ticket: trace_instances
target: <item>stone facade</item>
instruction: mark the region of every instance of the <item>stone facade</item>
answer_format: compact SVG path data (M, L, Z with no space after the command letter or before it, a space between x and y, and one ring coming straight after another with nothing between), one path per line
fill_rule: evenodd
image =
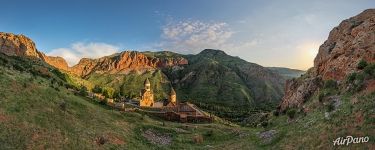
M154 95L152 91L150 82L148 78L147 78L144 83L144 87L146 87L141 91L141 95L140 106L143 107L153 107L154 103Z
M176 97L176 93L174 89L172 88L171 87L170 97L169 98L169 102L176 104L177 102Z

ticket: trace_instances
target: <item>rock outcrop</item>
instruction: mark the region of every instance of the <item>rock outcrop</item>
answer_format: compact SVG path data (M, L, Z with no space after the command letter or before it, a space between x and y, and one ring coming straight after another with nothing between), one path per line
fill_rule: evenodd
M57 68L65 71L69 71L71 69L68 66L68 65L64 58L58 56L54 57L56 56L45 56L43 60L47 63Z
M368 62L375 62L375 9L368 9L358 15L343 21L331 31L327 40L320 46L319 51L314 61L314 67L309 70L304 76L297 79L289 80L286 85L285 94L280 105L280 110L282 111L290 107L301 107L304 102L310 98L312 94L317 91L322 84L322 81L331 79L340 82L344 80L348 74L358 71L357 65L362 59Z
M98 73L108 73L112 74L119 73L127 74L131 71L136 71L151 70L158 68L168 67L188 64L187 58L179 57L171 57L167 58L151 57L147 56L141 52L133 51L125 51L118 54L110 55L112 56L107 56L97 59L91 59L85 58L81 59L79 63L71 68L70 67L70 71L79 76L83 77L88 75L93 72Z
M63 58L59 57L55 57L47 56L43 53L37 50L35 44L32 40L27 37L23 35L17 35L10 33L8 33L0 32L0 52L10 56L15 56L28 57L33 58L40 59L53 66L60 69L64 70L68 70L68 66L66 62Z
M121 53L103 57L98 59L91 59L85 58L81 59L79 63L73 67L69 67L66 61L62 57L58 57L48 56L41 52L37 50L35 44L32 40L27 37L23 35L17 35L9 33L0 32L0 52L10 56L16 56L29 57L33 58L40 59L53 66L59 69L70 72L74 74L82 77L94 72L99 73L127 73L134 70L147 70L172 66L189 64L186 58L180 57L166 57L168 58L151 57L147 56L141 52L133 51L125 51Z
M35 44L32 40L27 37L23 35L17 35L10 33L8 33L0 32L0 52L10 56L24 56L31 57L42 58L43 57L41 53L38 51L37 50Z

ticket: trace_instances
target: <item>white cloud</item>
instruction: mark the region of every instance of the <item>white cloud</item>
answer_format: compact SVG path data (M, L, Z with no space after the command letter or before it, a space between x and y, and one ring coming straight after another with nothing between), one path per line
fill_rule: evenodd
M234 32L230 29L227 23L221 22L207 22L188 20L176 22L170 22L162 28L162 41L156 45L157 48L168 49L179 52L184 53L195 53L200 51L206 48L220 49L226 46L229 40L232 36Z
M92 42L88 43L80 42L76 42L71 45L70 48L60 48L54 49L48 53L48 55L53 56L59 56L64 58L70 66L72 66L78 63L81 58L97 58L113 54L117 52L119 52L119 47L112 45L104 43L96 43Z

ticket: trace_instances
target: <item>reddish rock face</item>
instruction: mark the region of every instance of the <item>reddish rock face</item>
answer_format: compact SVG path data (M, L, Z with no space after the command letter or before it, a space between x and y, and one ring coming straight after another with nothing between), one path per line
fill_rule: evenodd
M25 36L23 35L15 35L10 33L6 33L0 32L0 52L10 56L24 56L41 58L40 53L36 49L34 42Z
M70 70L69 69L68 65L64 58L60 57L46 56L45 58L44 56L44 61L49 64L59 69L66 71Z
M314 61L314 67L317 71L318 75L322 76L323 80L330 79L339 80L343 80L350 72L356 71L358 62L362 59L366 60L368 62L375 62L375 9L369 9L356 16L341 22L339 26L334 28L331 32L327 40L320 46L318 54Z
M158 68L168 67L172 66L189 64L186 58L180 57L171 57L163 58L153 57L149 57L140 52L134 51L125 51L121 53L103 57L98 59L91 59L85 58L81 59L79 63L73 67L69 67L66 61L61 57L57 57L47 56L43 53L38 51L35 46L35 43L30 39L23 35L17 35L10 33L6 33L0 32L0 52L10 56L19 56L30 57L40 59L53 66L59 69L70 72L76 75L83 77L93 72L98 73L127 73L134 70L138 71L151 70Z
M319 52L314 61L314 67L309 70L304 76L287 82L284 96L279 108L282 111L290 107L299 107L318 90L324 80L332 79L338 81L343 81L348 74L357 71L357 65L359 61L363 59L370 63L375 62L375 9L368 9L356 16L348 19L341 22L339 26L334 28L330 33L328 39L319 47Z
M98 73L121 73L126 74L131 71L154 70L152 69L167 67L188 64L188 60L182 57L160 58L154 57L152 58L147 56L140 52L134 51L125 51L121 53L96 59L89 59L85 58L80 61L77 65L73 66L70 70L75 74L83 77L93 72Z
M32 40L27 37L23 35L17 35L10 33L6 33L0 32L0 52L10 56L17 56L30 57L34 58L41 59L47 63L57 68L64 70L68 70L68 66L66 62L63 58L59 57L55 57L47 56L43 53L37 50L35 44Z

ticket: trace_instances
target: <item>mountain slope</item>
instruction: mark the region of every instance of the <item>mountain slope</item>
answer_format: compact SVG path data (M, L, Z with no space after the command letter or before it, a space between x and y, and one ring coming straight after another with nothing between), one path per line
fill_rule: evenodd
M310 69L304 76L297 79L289 80L286 85L286 92L280 107L281 111L291 107L302 107L304 102L309 98L323 86L324 82L331 80L341 86L345 86L345 80L353 73L363 71L365 66L360 67L359 64L362 60L367 64L375 62L375 33L373 32L375 29L374 25L375 11L374 9L369 9L356 16L341 22L339 26L334 28L331 32L327 40L320 46L318 54L314 61L314 67ZM371 78L366 78L370 82L365 82L363 89L370 88ZM342 89L347 90L346 86Z
M233 57L226 54L223 51L207 49L196 55L188 55L185 57L189 60L189 64L183 69L169 69L168 71L164 71L171 80L179 93L180 99L195 100L198 102L209 104L216 104L223 107L230 107L238 109L249 107L253 107L257 104L265 102L277 102L279 98L281 98L283 90L282 85L283 81L282 77L256 64L247 62L237 57Z
M285 95L276 112L274 114L279 117L271 117L268 123L273 124L268 128L278 131L280 137L277 145L284 149L292 147L296 149L314 149L318 148L331 149L343 148L346 149L374 149L375 135L375 58L375 9L368 9L358 15L343 21L331 31L327 40L320 46L318 55L315 59L313 68L309 69L306 74L298 78L287 81ZM344 139L349 136L356 138L368 138L368 142L354 143L348 143L342 140L343 145L334 145L334 141L339 138ZM287 115L278 116L280 113ZM275 148L275 145L268 145Z
M211 50L207 49L196 55L182 55L166 51L162 52L139 52L127 51L117 54L96 59L84 59L78 64L71 69L84 68L85 72L83 78L96 85L104 87L110 87L122 95L131 98L135 98L139 97L139 91L143 88L142 83L146 78L150 79L157 100L162 100L167 98L171 85L177 90L177 96L180 101L189 101L194 103L207 110L212 110L212 112L221 112L217 115L229 114L232 112L248 112L253 109L270 109L278 103L283 94L283 87L284 79L279 75L259 65L247 62L237 57L230 56L219 50Z
M159 119L150 117L140 112L121 112L101 104L96 100L80 96L63 86L69 83L59 77L62 73L55 73L54 68L43 62L36 59L32 59L14 56L8 56L0 53L0 149L199 149L207 145L213 148L221 148L220 144L229 142L233 142L241 138L255 138L252 136L248 136L250 131L239 127L224 125L219 122L208 124L196 124L194 125L171 122L165 122ZM205 139L200 143L193 142L196 136ZM252 143L248 146L255 147L255 143Z

